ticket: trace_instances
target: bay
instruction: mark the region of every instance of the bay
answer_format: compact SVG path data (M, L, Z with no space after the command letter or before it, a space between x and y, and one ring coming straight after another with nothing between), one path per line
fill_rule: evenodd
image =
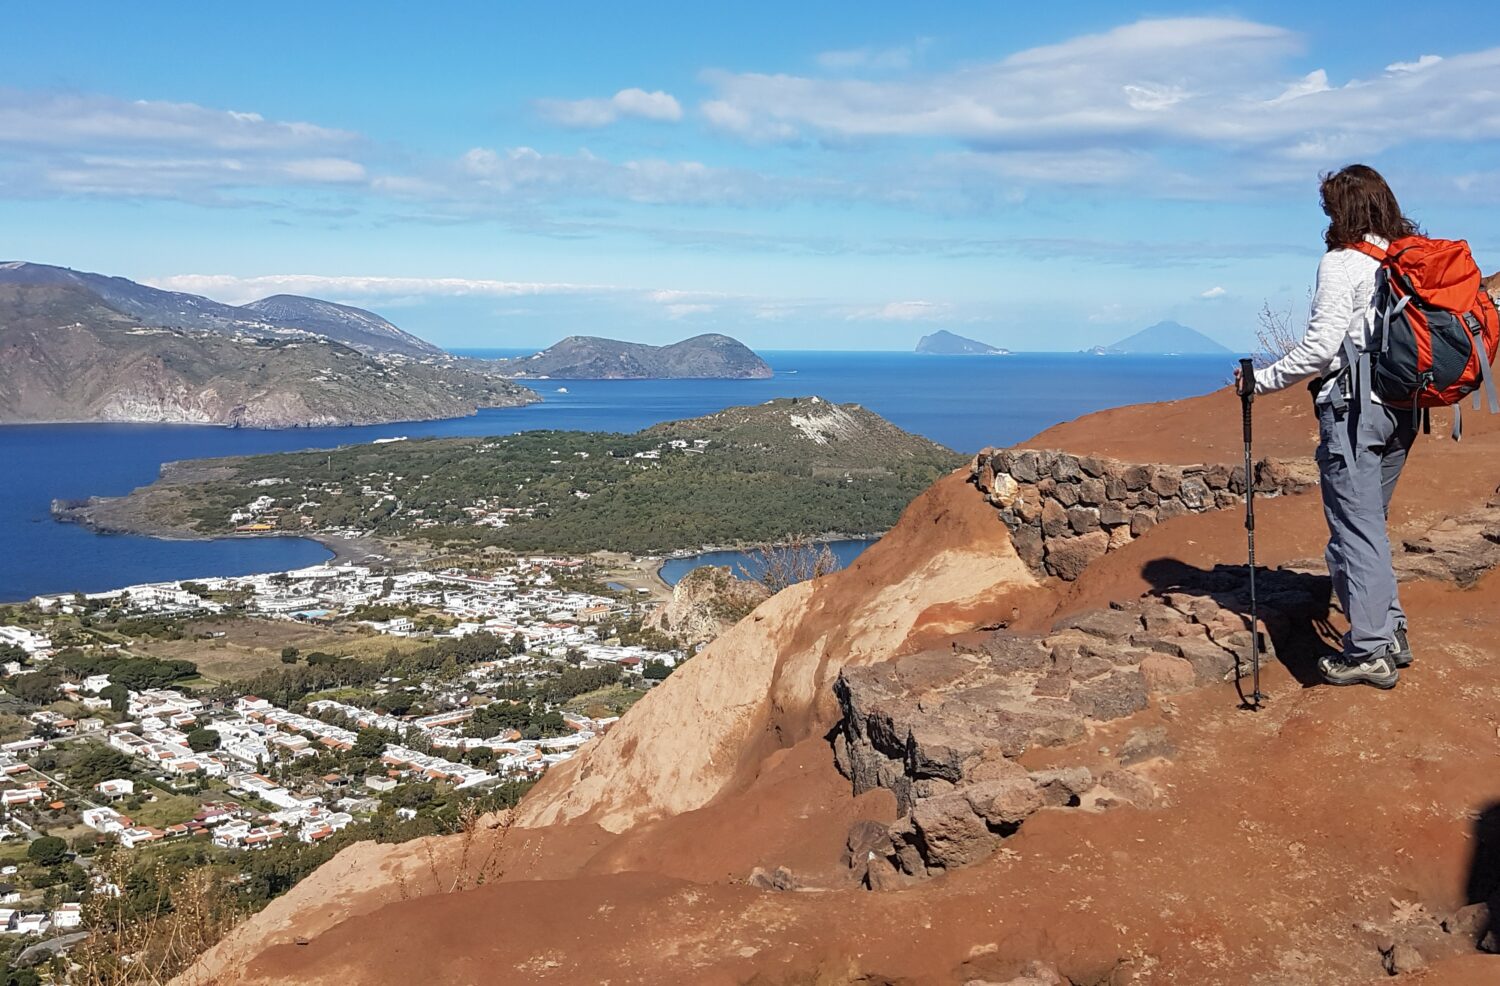
M1233 363L1225 357L1164 357L1029 353L1010 356L929 356L906 353L785 351L762 353L776 372L766 380L529 381L545 401L528 407L486 410L466 418L360 427L265 431L179 425L99 424L0 426L0 600L15 600L46 592L92 591L139 582L280 570L324 561L330 553L313 541L294 538L173 541L122 535L101 535L50 519L51 500L122 494L155 478L162 463L179 459L331 447L383 438L505 434L536 428L625 431L786 396L819 396L832 401L861 403L902 427L963 452L1018 442L1053 424L1111 406L1185 397L1223 386ZM464 355L515 355L516 350L467 350Z
M736 577L752 580L758 579L764 574L765 564L764 557L757 551L722 550L665 559L659 570L659 576L667 585L674 586L687 574L694 569L705 566L729 567ZM826 542L840 569L846 567L875 541L868 539L850 539Z

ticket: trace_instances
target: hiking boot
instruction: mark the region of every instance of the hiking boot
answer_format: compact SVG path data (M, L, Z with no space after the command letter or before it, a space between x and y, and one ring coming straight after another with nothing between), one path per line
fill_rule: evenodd
M1395 631L1395 638L1391 653L1392 658L1396 668L1407 668L1413 663L1413 656L1409 644L1405 625L1399 625Z
M1399 679L1399 672L1391 655L1382 655L1357 662L1346 661L1341 656L1325 656L1318 661L1318 667L1326 683L1333 685L1369 684L1382 689L1394 688Z

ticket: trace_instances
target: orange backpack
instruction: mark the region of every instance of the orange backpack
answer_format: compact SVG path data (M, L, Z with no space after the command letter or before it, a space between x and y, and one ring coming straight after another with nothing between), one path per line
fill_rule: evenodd
M1482 285L1482 276L1466 242L1410 236L1393 241L1386 251L1366 241L1350 245L1381 263L1375 303L1375 324L1367 354L1370 369L1367 386L1387 405L1412 409L1414 420L1428 407L1455 406L1454 439L1461 434L1460 400L1472 392L1478 410L1480 387L1484 389L1491 413L1500 413L1500 405L1489 369L1500 348L1500 319L1495 304Z

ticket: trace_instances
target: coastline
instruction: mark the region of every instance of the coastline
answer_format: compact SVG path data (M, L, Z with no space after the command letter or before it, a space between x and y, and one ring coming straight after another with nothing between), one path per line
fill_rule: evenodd
M131 426L220 428L228 430L269 431L294 431L327 428L353 428L422 423L476 417L480 411L525 407L544 402L545 397L532 391L533 397L500 404L481 404L463 413L436 414L420 417L410 417L346 420L327 422L304 421L281 424L248 424L230 421L190 420L84 418L63 418L36 420L0 420L0 428L20 428L58 426L126 425Z
M316 543L331 554L322 564L333 565L349 564L376 567L385 564L416 565L421 559L414 556L400 557L403 546L384 543L371 538L344 538L322 533L273 532L206 535L172 528L130 529L102 524L90 513L83 512L92 502L53 507L53 522L78 524L101 536L116 535L151 538L156 540L206 543L234 540L262 540L272 538L289 538ZM608 578L632 589L645 589L653 599L670 599L675 586L662 575L666 565L672 561L722 553L741 553L756 551L761 545L705 545L692 549L680 549L659 555L635 556L619 552L597 551L588 555L605 569ZM806 539L811 544L829 544L858 541L875 542L885 532L854 534L831 532ZM0 604L19 604L27 600L10 600ZM201 573L187 578L212 576Z

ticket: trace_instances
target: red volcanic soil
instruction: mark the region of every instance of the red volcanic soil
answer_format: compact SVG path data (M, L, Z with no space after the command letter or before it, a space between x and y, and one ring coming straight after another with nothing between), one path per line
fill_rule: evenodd
M1031 750L1022 760L1035 770L1059 762L1109 765L1129 731L1159 725L1177 750L1148 769L1163 799L1154 809L1041 810L987 860L894 892L854 888L840 859L848 827L859 818L894 819L894 801L882 790L854 799L824 739L838 717L832 701L766 708L706 802L683 811L660 806L612 833L589 821L482 830L467 844L453 836L426 856L409 852L399 892L368 863L358 877L331 864L286 898L278 922L246 926L231 952L199 971L229 983L380 984L437 983L948 984L1009 982L1033 959L1049 963L1074 984L1362 984L1386 979L1379 947L1392 938L1413 940L1432 967L1405 978L1436 984L1500 983L1500 960L1436 929L1434 920L1469 902L1480 882L1500 876L1500 577L1492 572L1467 591L1439 581L1403 584L1417 660L1394 691L1305 687L1278 664L1266 669L1267 706L1257 714L1241 710L1228 683L1157 700L1136 716L1097 727L1071 747ZM1060 615L1138 596L1165 572L1244 563L1244 531L1236 509L1174 518L1098 561L1073 585L994 587L927 608L886 643L888 653L908 653L960 631L1001 622L1040 628ZM854 623L857 598L874 596L941 554L978 541L999 558L1008 550L977 490L953 476L923 496L863 565L821 581L807 597L816 612L782 637L765 638L766 661L821 634L825 663L866 658L836 642L866 631ZM1204 398L1092 414L1024 443L1137 461L1236 462L1241 454L1238 401L1224 391ZM1500 422L1470 414L1463 443L1421 439L1391 512L1397 536L1418 534L1494 498L1500 479ZM1268 500L1260 506L1260 562L1269 566L1322 553L1321 507L1315 493ZM1307 399L1301 392L1257 401L1258 455L1306 457L1314 437ZM537 789L544 803L609 763L583 755ZM784 866L801 889L762 889L749 877ZM631 711L648 732L662 702Z

